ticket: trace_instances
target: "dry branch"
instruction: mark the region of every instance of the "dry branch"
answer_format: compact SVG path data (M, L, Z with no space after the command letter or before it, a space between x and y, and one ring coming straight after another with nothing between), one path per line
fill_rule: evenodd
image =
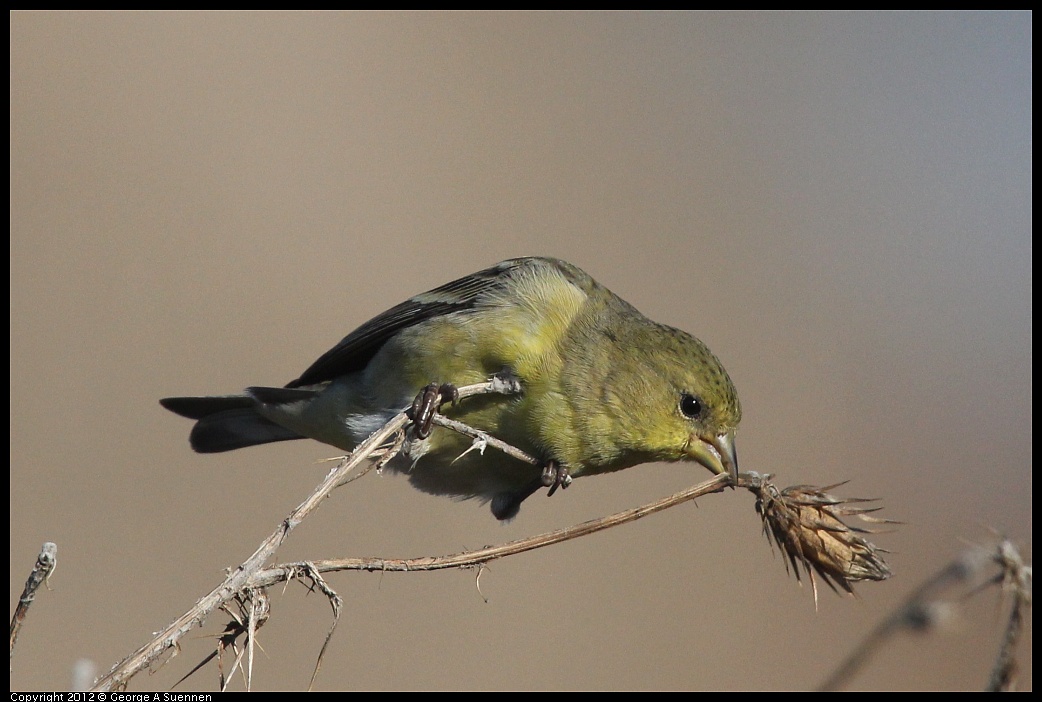
M11 621L10 630L10 656L12 659L17 638L38 589L50 576L56 567L57 547L53 542L44 542L35 564L28 578Z

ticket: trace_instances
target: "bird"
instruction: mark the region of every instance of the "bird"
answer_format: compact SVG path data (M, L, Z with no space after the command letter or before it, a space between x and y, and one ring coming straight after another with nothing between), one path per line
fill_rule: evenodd
M497 520L513 520L524 500L542 488L568 487L573 478L606 473L654 461L693 461L715 474L737 475L735 436L742 414L737 392L723 365L703 342L684 331L653 321L572 263L549 257L512 258L412 297L356 328L285 387L254 386L232 395L161 398L161 406L196 422L190 434L191 447L202 454L307 437L348 452L404 409L416 414L408 448L387 465L425 493L489 502ZM469 451L471 439L429 424L434 410L483 431L538 458L541 468L496 451ZM484 395L454 402L454 387L487 381L491 377L510 377L521 386L517 395Z

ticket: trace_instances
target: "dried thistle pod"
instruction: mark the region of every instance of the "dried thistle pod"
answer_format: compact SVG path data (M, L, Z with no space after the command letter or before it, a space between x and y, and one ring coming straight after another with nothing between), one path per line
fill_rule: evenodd
M881 581L890 577L891 571L881 554L887 552L864 539L862 534L878 533L874 530L848 525L843 518L856 517L863 521L877 524L897 523L869 515L882 508L863 506L874 499L836 497L828 492L844 484L840 483L821 488L804 485L791 486L781 490L769 481L771 476L767 474L747 487L757 496L756 508L762 519L768 540L787 557L786 568L790 563L797 579L801 580L800 564L810 578L817 607L818 592L815 574L819 575L835 592L838 586L853 596L852 584L865 580Z

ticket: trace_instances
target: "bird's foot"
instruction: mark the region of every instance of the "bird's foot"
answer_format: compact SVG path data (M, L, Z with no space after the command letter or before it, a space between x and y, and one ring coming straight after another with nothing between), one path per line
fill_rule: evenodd
M495 517L500 520L506 520L513 519L517 514L523 501L543 487L550 487L547 496L553 495L559 487L563 489L567 488L573 480L567 469L553 461L549 461L543 469L541 475L516 492L505 492L497 494L492 501L492 511Z
M572 479L566 467L560 466L554 461L549 461L543 469L540 480L541 485L550 488L546 496L552 496L559 487L565 489L571 484Z
M443 384L431 383L421 390L406 413L414 425L417 438L425 439L430 435L434 415L445 402L455 403L459 396L458 389L450 383Z

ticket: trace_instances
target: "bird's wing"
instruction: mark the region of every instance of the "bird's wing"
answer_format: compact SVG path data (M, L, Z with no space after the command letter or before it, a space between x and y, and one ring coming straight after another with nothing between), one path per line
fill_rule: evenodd
M465 276L413 297L373 318L352 332L317 360L297 379L289 383L286 387L293 388L320 383L363 369L382 346L399 331L434 317L472 309L480 296L504 286L510 278L527 268L549 265L558 266L558 261L529 257L505 261L485 270Z

